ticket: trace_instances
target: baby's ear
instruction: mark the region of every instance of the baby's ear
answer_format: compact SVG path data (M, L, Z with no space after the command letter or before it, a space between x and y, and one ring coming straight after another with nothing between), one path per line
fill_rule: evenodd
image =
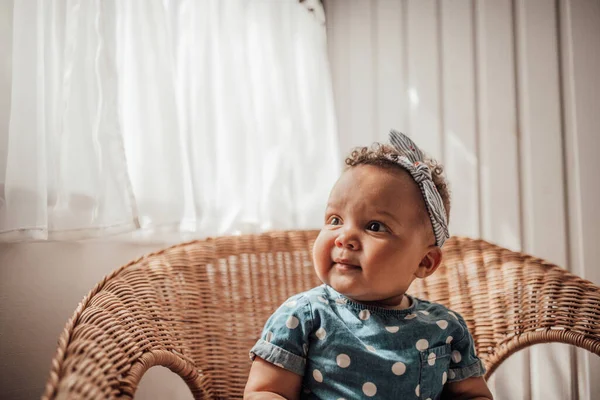
M442 251L440 247L433 245L428 248L428 251L422 259L416 272L415 271L415 276L422 279L427 277L434 273L437 269L441 263L442 259Z

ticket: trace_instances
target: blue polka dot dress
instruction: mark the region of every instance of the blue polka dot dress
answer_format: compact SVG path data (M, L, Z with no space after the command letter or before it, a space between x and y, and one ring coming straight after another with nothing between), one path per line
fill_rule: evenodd
M445 383L483 375L485 371L483 363L476 355L473 340L462 317L441 305L411 297L411 306L400 311L364 305L352 301L325 284L290 298L269 318L259 340L249 353L252 360L257 356L273 364L303 376L301 399L347 399L366 398L439 399Z

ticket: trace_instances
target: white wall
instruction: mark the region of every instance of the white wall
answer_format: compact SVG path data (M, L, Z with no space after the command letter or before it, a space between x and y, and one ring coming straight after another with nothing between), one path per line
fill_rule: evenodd
M525 251L549 260L600 284L599 252L600 224L600 160L596 155L600 149L600 2L593 0L326 0L327 27L337 115L342 149L386 139L388 129L395 128L407 133L445 165L453 191L451 233L483 238L512 249ZM586 381L588 370L593 377L600 373L600 362L561 345L543 345L521 352L510 359L497 373L492 381L498 398L567 399L600 397L600 383L596 380Z
M67 320L73 313L77 305L104 275L135 258L167 246L168 242L149 245L139 245L123 243L68 243L46 242L48 243L0 244L0 398L19 400L40 398L50 369L50 362L55 353L58 338ZM166 369L158 370L152 369L150 374L142 379L138 399L170 398L175 399L192 398L184 382L177 376Z

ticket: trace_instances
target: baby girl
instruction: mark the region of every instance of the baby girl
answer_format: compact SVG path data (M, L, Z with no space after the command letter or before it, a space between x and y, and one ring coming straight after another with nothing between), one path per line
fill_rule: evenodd
M260 339L249 353L253 362L244 395L245 399L353 399L371 397L386 399L493 399L484 379L485 367L476 355L473 340L462 317L444 306L405 294L414 280L426 278L435 272L442 260L442 246L448 237L449 192L440 166L426 157L406 135L392 130L389 144L355 149L346 160L347 167L331 191L326 210L323 227L315 242L313 252L314 268L323 285L290 297L267 321Z

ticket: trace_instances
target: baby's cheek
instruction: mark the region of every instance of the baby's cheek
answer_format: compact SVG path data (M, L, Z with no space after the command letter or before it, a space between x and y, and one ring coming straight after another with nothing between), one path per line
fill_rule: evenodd
M330 241L324 234L320 234L316 240L313 249L313 261L315 269L318 274L323 273L328 269L331 263L331 253L333 240Z

